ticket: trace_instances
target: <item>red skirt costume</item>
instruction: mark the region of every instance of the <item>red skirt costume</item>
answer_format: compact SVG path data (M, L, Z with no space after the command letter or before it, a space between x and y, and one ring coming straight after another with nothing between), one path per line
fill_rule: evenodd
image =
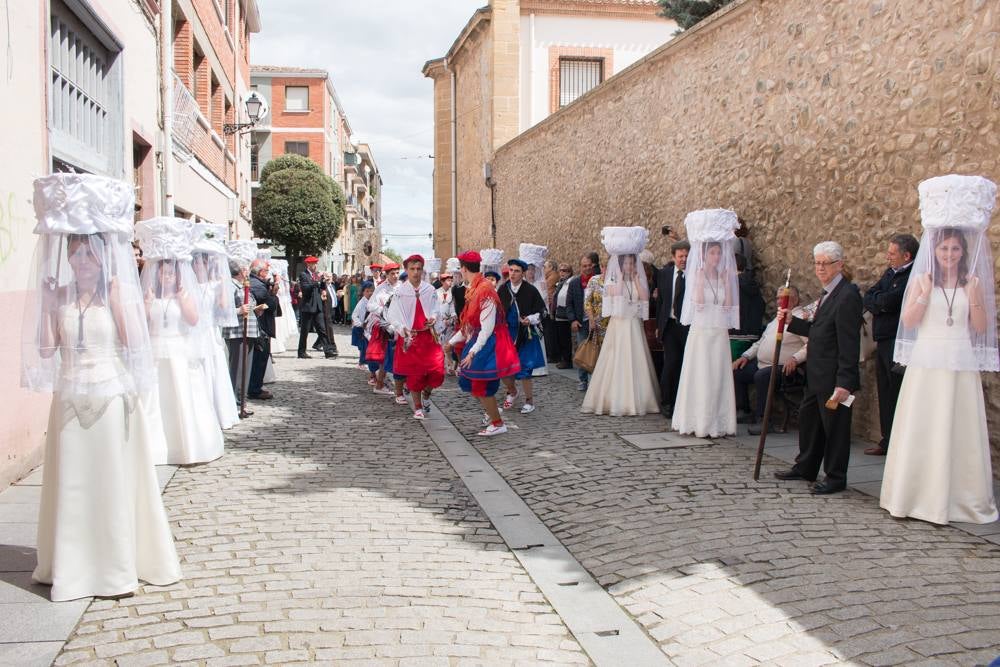
M498 390L500 378L515 374L521 369L518 353L505 322L503 309L498 295L493 287L480 275L474 280L466 294L466 303L461 316L461 324L466 340L460 345L456 345L457 356L462 359L464 346L474 344L481 330L481 313L486 301L493 302L496 314L493 331L483 348L474 355L470 366L459 370L459 387L477 397L492 396Z
M442 348L430 330L421 330L426 327L427 319L419 299L417 298L412 329L415 333L409 345L405 347L403 337L397 334L392 371L394 375L405 376L407 388L412 392L419 392L429 388L433 389L442 385L444 381L444 357Z

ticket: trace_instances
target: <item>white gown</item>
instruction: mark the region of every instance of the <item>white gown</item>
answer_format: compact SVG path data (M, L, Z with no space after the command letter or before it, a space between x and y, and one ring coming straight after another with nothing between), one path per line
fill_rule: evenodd
M57 391L54 395L48 424L38 529L37 565L32 576L38 582L51 585L51 600L63 601L93 596L115 596L133 592L142 580L155 585L168 585L181 579L180 565L162 501L147 439L141 423L144 413L137 408L135 397L123 388L120 393L109 392L107 397L72 395ZM63 345L63 373L86 374L105 387L112 387L127 371L107 352L116 339L114 322L107 308L95 305L84 310L84 349L75 350ZM61 310L59 328L61 341L76 341L79 331L78 309L68 305Z
M730 344L727 330L720 327L692 325L687 339L672 420L672 428L682 434L693 434L699 437L719 437L736 432L736 415Z
M918 367L911 364L905 373L895 413L880 497L880 506L894 516L915 518L939 524L952 522L991 523L999 518L993 491L989 441L983 391L979 372ZM955 292L953 308L954 326L947 326L947 302L941 291L934 289L912 353L913 358L937 354L951 345L969 346L968 323L968 299L963 288Z
M583 413L617 416L634 416L659 412L659 389L651 356L648 348L640 319L629 317L611 317L595 369L591 376L581 409Z
M221 429L228 429L239 423L238 411L229 373L226 345L222 338L220 328L213 325L201 330L207 339L206 343L207 355L204 363L216 414ZM210 300L217 293L218 283L212 283L203 293L203 299ZM200 313L211 313L215 310L213 305L205 303Z
M168 449L167 460L156 462L181 465L208 462L223 455L224 442L211 393L211 383L205 367L202 346L190 333L190 329L182 320L180 307L176 299L156 299L152 303L150 317L150 331L154 358L157 364L160 406Z

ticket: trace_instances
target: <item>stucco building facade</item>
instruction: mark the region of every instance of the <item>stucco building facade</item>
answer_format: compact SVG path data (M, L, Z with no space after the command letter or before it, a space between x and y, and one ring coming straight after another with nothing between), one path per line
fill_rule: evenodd
M435 255L443 257L454 256L464 226L477 229L492 226L491 160L496 149L671 39L677 24L658 16L656 0L491 0L489 5L476 11L444 57L427 62L422 72L434 81L434 152L433 207Z

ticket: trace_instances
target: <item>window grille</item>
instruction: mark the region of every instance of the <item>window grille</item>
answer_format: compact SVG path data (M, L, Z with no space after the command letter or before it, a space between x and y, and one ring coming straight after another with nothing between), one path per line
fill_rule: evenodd
M559 65L559 101L560 107L568 105L587 92L601 83L604 77L604 58L560 58Z
M255 182L259 180L259 158L260 146L255 143L251 144L250 160L251 180Z
M49 51L51 96L50 121L53 152L63 161L79 170L110 174L120 165L121 133L115 125L118 117L114 111L115 101L120 99L120 82L114 72L113 64L118 54L109 51L87 27L61 2L53 0L52 7Z
M285 154L297 154L305 157L309 157L309 146L308 142L286 141L285 144Z
M309 91L308 87L300 86L285 86L285 111L309 111Z

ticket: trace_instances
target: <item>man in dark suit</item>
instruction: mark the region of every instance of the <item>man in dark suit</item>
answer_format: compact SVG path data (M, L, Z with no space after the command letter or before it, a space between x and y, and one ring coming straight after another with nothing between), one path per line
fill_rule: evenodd
M268 266L266 261L258 259L251 263L250 289L255 301L262 309L258 316L259 334L253 356L246 396L253 399L265 400L273 397L272 393L262 387L268 361L270 359L271 339L276 336L275 318L282 315L277 293L277 286L268 279Z
M685 276L686 262L690 247L689 241L677 241L671 247L672 261L656 272L654 294L656 302L657 332L663 346L663 363L660 378L661 402L661 413L668 418L672 418L680 376L689 327L681 324L680 318L685 288Z
M305 258L306 268L299 276L299 298L300 302L299 311L300 316L299 321L300 336L298 347L298 358L312 358L306 352L306 344L308 335L315 325L318 331L317 344L325 349L326 343L325 328L323 324L323 305L326 295L322 277L316 270L317 258L312 255Z
M894 372L893 354L904 294L914 259L919 248L919 242L911 234L897 234L890 239L886 253L889 267L878 282L867 291L863 299L864 309L872 314L872 336L876 344L876 370L881 438L878 444L867 448L865 454L881 456L886 455L890 439L895 409L901 387L903 376L902 372Z
M590 323L584 307L585 291L590 279L594 276L600 274L599 257L596 252L589 252L580 259L580 275L570 278L566 304L566 316L570 323L571 330L575 336L578 344L582 344L588 338L590 330ZM578 369L578 391L586 391L589 385L590 373L582 369Z
M816 310L810 322L793 316L788 322L788 332L808 337L806 364L806 387L800 408L799 455L792 469L775 473L775 477L782 480L800 479L815 482L822 463L826 479L811 486L814 494L830 494L845 490L850 451L852 410L842 403L860 388L859 358L860 354L860 330L862 318L862 299L858 288L843 277L843 248L838 244L829 240L814 247L814 270L823 287Z

